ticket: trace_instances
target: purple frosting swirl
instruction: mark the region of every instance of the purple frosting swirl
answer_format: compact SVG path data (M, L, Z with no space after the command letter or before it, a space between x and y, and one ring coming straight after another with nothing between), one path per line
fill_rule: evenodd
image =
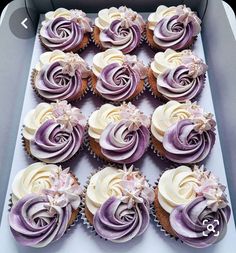
M110 24L109 28L103 30L100 34L100 40L104 48L116 48L120 50L124 53L128 53L132 51L138 46L141 41L141 30L139 26L135 24L133 24L129 26L125 26L123 20L115 20Z
M113 101L123 101L128 99L132 97L135 92L138 85L140 81L140 76L138 72L133 69L128 64L126 65L121 65L117 63L113 63L108 65L102 70L102 71L100 76L97 82L96 89L105 99Z
M59 239L63 236L67 228L70 218L71 218L72 210L70 205L62 208L58 206L50 206L47 196L40 196L32 194L26 196L17 202L12 208L9 214L9 221L10 227L14 237L19 243L25 246L37 247L37 248L46 246L50 243Z
M121 164L132 163L140 159L145 152L148 146L150 134L148 128L142 125L136 130L130 130L127 121L121 121L117 123L110 123L105 129L102 133L100 139L99 143L101 147L102 154L110 160L114 162L121 163Z
M194 128L196 127L191 120L187 119L186 120L182 120L178 122L174 125L168 129L164 136L163 142L163 146L166 152L165 153L166 157L170 160L179 163L197 163L201 161L206 158L209 154L215 142L215 133L211 130L205 131L202 133L197 132Z
M52 101L63 100L67 100L69 101L74 100L82 88L82 79L81 74L79 70L76 70L74 75L70 76L69 74L63 73L63 67L61 63L59 62L55 62L51 64L46 66L41 70L39 74L39 78L36 81L35 86L37 90L40 95L48 100Z
M111 241L120 243L122 242L126 242L137 236L138 236L145 232L148 226L150 217L149 216L149 210L144 203L139 203L128 209L128 204L123 202L115 197L110 197L107 201L103 203L103 205L99 208L94 217L93 223L95 230L97 234L106 239Z
M214 212L207 207L207 200L203 197L198 197L191 202L186 206L179 206L174 209L170 215L170 223L179 238L185 243L193 247L200 248L204 248L216 243L220 241L224 236L226 232L227 228L227 224L229 220L231 211L229 206L227 206ZM210 231L206 228L210 223L216 232ZM219 236L215 236L213 235L219 231ZM204 220L208 221L204 226ZM204 236L205 233L208 236Z
M78 124L73 128L72 133L65 129L63 129L61 125L52 120L48 120L40 126L35 134L35 139L30 141L30 151L33 156L41 161L48 163L59 163L64 162L70 159L79 149L83 141L84 127Z
M179 15L175 15L173 16L165 17L159 21L156 25L154 30L154 34L153 38L155 43L161 48L164 50L168 48L171 48L175 50L180 50L188 48L192 43L193 38L199 33L200 29L200 24L193 18L189 17L186 21L186 19L183 19L183 21Z
M68 19L62 17L58 17L53 20L46 23L45 27L43 26L40 33L42 42L45 46L51 50L55 50L57 49L61 50L65 52L70 52L76 49L80 44L84 36L84 29L74 20L66 20Z
M182 65L178 67L173 69L169 69L167 70L163 73L158 76L157 81L157 86L158 90L163 96L169 100L174 100L180 102L184 102L187 100L191 100L195 98L202 90L204 86L205 79L205 75L200 75L195 78L190 75L189 74L189 68L184 66L185 65Z

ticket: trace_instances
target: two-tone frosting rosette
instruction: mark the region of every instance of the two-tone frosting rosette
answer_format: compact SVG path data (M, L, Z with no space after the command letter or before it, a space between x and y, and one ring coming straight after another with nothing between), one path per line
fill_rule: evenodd
M9 223L13 236L17 242L25 246L39 248L44 247L53 242L58 240L63 236L70 226L74 224L77 218L81 201L82 189L76 177L70 172L69 168L63 170L58 166L39 162L32 164L23 170L19 171L13 181L12 190L12 204L9 216Z
M166 234L178 238L185 243L196 248L204 248L219 242L225 236L227 229L227 224L229 220L231 212L225 191L226 187L222 185L212 172L207 171L203 166L200 167L196 165L192 168L183 165L176 168L167 170L160 176L155 189L154 212L158 226L162 227Z
M195 12L194 12L189 8L183 5L168 7L162 5L157 8L155 12L150 14L148 18L146 33L147 41L150 46L155 49L164 50L170 48L174 50L182 50L190 47L194 42L197 36L201 30L201 21Z
M93 59L93 63L92 72L93 70L92 86L94 93L98 95L107 100L115 102L121 102L131 100L140 94L141 94L144 89L145 85L145 80L147 72L147 69L142 62L138 60L137 56L133 55L124 55L120 50L114 49L107 49L106 51L96 54Z
M89 68L86 62L77 54L69 53L65 53L59 50L56 50L52 52L48 52L41 54L40 59L33 71L32 78L32 85L37 94L45 100L50 101L64 100L71 101L79 100L85 93L88 87L88 83L91 73Z
M152 147L156 153L174 162L182 164L189 164L198 163L205 159L210 153L215 142L215 129L216 123L211 113L206 112L196 103L187 102L185 103L180 103L176 101L170 101L156 108L152 116L151 125L152 143Z
M95 20L95 25L93 35L94 42L100 47L104 49L113 48L119 49L124 53L129 53L135 49L136 49L138 45L142 42L142 36L144 32L145 28L145 23L141 15L131 9L124 6L118 8L112 7L108 9L103 9L98 12L98 16Z
M129 168L120 169L113 167L106 167L92 175L89 179L89 182L85 190L84 203L84 209L82 209L82 218L87 226L93 228L99 236L110 241L118 243L124 243L144 233L149 224L150 217L149 213L151 205L154 199L154 191L149 185L144 176L141 175L140 172L133 170L133 165Z
M116 106L109 104L104 104L97 110L91 114L88 123L89 126L88 131L88 143L91 150L96 156L106 161L110 161L121 164L130 164L140 159L143 155L149 145L150 132L149 131L150 121L149 117L145 115L135 106L129 102L128 104L124 103L120 106Z
M196 100L197 96L200 94L203 89L205 82L205 77L207 69L207 65L203 63L202 59L198 57L190 50L186 50L179 52L177 52L171 49L168 49L164 52L158 52L151 63L148 73L148 79L151 91L155 96L165 100L174 100L180 102L184 102L188 100Z
M38 160L48 163L55 163L55 164L67 161L77 153L83 143L86 125L87 123L85 116L81 112L79 108L72 106L65 101L59 101L55 103L41 103L36 106L36 108L28 112L24 120L23 133L22 131L24 147L27 153Z
M60 8L54 11L51 11L45 14L45 19L42 23L42 26L40 30L40 39L45 48L52 51L57 49L66 52L77 52L85 48L88 44L90 39L90 35L92 31L92 24L90 19L86 15L83 11L79 10L68 10L64 8Z

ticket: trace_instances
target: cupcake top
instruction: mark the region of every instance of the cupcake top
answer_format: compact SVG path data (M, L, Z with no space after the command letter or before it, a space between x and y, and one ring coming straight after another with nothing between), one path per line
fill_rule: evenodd
M148 18L148 27L153 33L153 39L158 47L164 50L168 48L171 48L175 50L181 50L189 47L192 43L195 37L200 33L201 29L201 21L198 17L195 12L191 11L191 9L183 5L168 7L162 5L157 8L156 12L150 14Z
M171 100L175 100L180 102L184 102L195 98L199 94L203 88L205 81L205 74L207 70L207 65L190 50L186 50L179 52L177 52L171 49L168 49L164 52L160 52L155 55L154 59L151 64L151 69L153 74L156 78L157 89L166 99Z
M158 200L163 209L170 214L169 218L170 224L176 235L178 237L185 243L193 247L200 248L207 247L221 240L224 236L227 228L227 224L231 213L227 198L225 191L226 187L219 183L219 179L215 177L212 173L208 171L202 166L200 167L196 165L192 168L185 166L180 166L176 168L165 171L160 177L158 185ZM212 226L213 230L208 229L209 225ZM216 237L215 233L219 234Z
M59 50L56 50L52 52L48 52L41 54L40 59L35 68L36 74L33 84L40 96L50 101L65 100L71 101L79 99L79 94L83 95L83 79L87 79L90 75L90 71L88 66L84 60L77 54L69 53L65 53Z
M215 129L216 123L211 113L206 113L200 106L195 103L188 102L184 103L180 103L176 101L169 101L169 102L157 108L152 115L151 128L151 132L154 138L160 142L161 142L165 150L165 155L169 160L180 163L196 163L202 161L210 153L215 141Z
M99 39L103 48L115 48L120 50L124 52L124 53L128 53L132 51L140 44L143 31L144 33L145 23L142 17L136 12L131 9L124 6L117 8L113 7L99 11L98 16L95 20L95 25L100 31Z
M92 32L92 28L91 21L82 10L69 10L62 8L60 8L55 11L52 11L45 14L45 19L42 23L42 27L40 31L40 37L42 42L48 49L53 50L58 49L66 52L77 51L79 46L83 39L85 34Z
M137 160L141 158L149 144L149 131L150 119L141 112L140 113L139 109L130 103L124 103L120 106L116 106L108 104L101 105L101 108L92 113L89 119L89 128L88 132L89 136L99 143L103 156L109 160L115 162L123 164L128 163L132 163Z
M48 104L49 103L41 103L36 106L36 108L28 112L24 120L23 136L25 141L29 143L30 154L41 161L49 163L60 163L69 160L79 149L83 141L86 123L86 118L82 114L79 108L73 107L65 101Z
M128 170L125 166L123 170L112 167L106 167L92 176L87 188L85 202L86 207L93 215L93 225L97 234L108 240L119 243L128 241L137 236L142 234L146 229L149 223L149 213L150 205L154 199L154 192L147 182L144 176L141 175L140 172L134 170L132 165Z
M93 59L93 67L92 69L95 76L97 77L96 90L101 96L108 100L115 101L124 101L129 99L134 96L139 85L141 80L145 79L147 70L143 63L137 59L137 56L133 55L124 55L120 50L114 49L108 49L104 52L101 52L95 55Z
M76 178L71 173L68 168L63 171L61 167L54 165L47 165L43 163L36 163L17 173L12 185L13 195L17 198L17 202L13 206L9 214L9 224L14 237L21 245L39 248L44 247L62 237L66 231L72 217L72 213L78 209L81 201L82 188L80 186Z

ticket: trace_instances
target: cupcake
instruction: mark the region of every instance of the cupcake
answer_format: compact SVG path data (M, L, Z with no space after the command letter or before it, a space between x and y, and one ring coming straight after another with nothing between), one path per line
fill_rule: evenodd
M62 8L60 8L55 11L51 11L45 14L45 19L42 23L42 26L40 30L40 38L41 42L45 48L52 51L57 49L66 52L76 52L85 48L88 44L90 39L90 35L92 31L92 26L91 21L82 10L69 10Z
M140 159L145 152L149 144L149 137L150 135L149 131L150 119L142 113L139 109L129 102L128 104L123 103L121 106L116 106L109 104L102 105L99 109L92 113L89 119L88 140L90 149L97 157L107 161L109 161L121 164L130 164Z
M168 49L164 52L159 52L155 55L154 59L151 63L148 73L148 79L151 91L155 96L165 100L174 100L180 102L184 102L188 100L195 100L197 96L201 93L205 83L205 77L207 69L207 65L190 50L186 50L179 52L177 52L171 49Z
M224 237L227 230L227 224L229 220L231 212L225 192L226 187L222 185L216 177L202 166L200 167L196 165L192 168L183 165L176 168L167 170L160 177L155 189L154 214L156 216L157 220L156 220L166 233L179 239L186 244L192 247L199 248L204 248L219 242Z
M41 103L36 106L36 108L28 112L24 120L24 124L22 133L23 137L23 142L26 152L36 159L47 163L51 163L55 164L67 161L77 153L82 145L85 132L86 123L86 119L78 108L72 106L65 101L48 104L49 103Z
M171 161L182 164L191 164L200 162L208 156L215 142L215 128L216 124L211 113L207 113L196 103L187 102L185 103L180 103L176 101L170 101L165 104L156 108L152 116L151 123L151 133L152 147L157 154L167 158Z
M127 170L125 166L123 170L113 167L106 167L96 173L90 178L85 194L84 203L85 207L82 211L82 219L84 219L84 223L93 227L97 234L103 238L116 243L124 243L144 233L148 226L150 218L149 216L150 206L154 199L154 193L152 188L150 188L144 176L143 176L137 171L133 171L133 165Z
M122 51L124 53L129 53L138 47L142 40L142 36L144 32L145 28L145 23L141 15L131 9L124 6L118 8L112 7L108 9L103 9L99 11L98 16L95 20L95 25L93 33L93 37L95 44L102 48L102 49L115 48Z
M139 61L135 55L125 55L120 51L116 49L107 49L107 51L96 54L93 59L93 63L92 72L93 70L92 86L94 93L109 101L120 102L125 101L132 100L144 90L145 80L147 72L146 68L141 61Z
M81 187L76 177L70 172L69 168L63 170L58 166L39 162L31 165L25 169L18 172L13 181L12 189L14 200L9 215L9 224L13 235L16 241L24 246L39 248L44 247L51 243L60 239L71 225L75 223L78 215L82 191Z
M152 48L160 50L165 50L169 48L176 50L182 50L188 48L193 44L201 30L201 21L195 12L183 5L168 7L162 5L157 8L156 12L150 14L148 18L146 33L147 42Z
M32 85L38 95L44 99L48 101L52 101L63 100L72 101L79 100L85 93L87 89L88 85L88 80L90 77L90 71L85 61L77 54L69 53L65 53L59 50L54 50L56 51L43 53L33 72L32 79Z

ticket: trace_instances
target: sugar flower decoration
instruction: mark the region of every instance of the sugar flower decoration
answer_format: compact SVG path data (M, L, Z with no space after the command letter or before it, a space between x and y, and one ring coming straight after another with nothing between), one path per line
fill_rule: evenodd
M62 68L63 66L62 70L63 74L67 74L72 77L75 76L77 70L80 73L82 78L86 78L90 75L90 71L87 65L83 59L78 55L71 53L67 53L65 57L64 61L61 62Z
M53 172L51 176L50 177L51 188L49 189L45 189L44 192L48 197L49 201L52 206L57 206L64 207L68 205L69 204L71 205L73 209L77 209L79 207L81 200L82 189L75 179L70 173L68 168L64 170L63 171L60 167L57 172Z
M121 119L127 121L127 126L129 127L129 131L134 131L140 128L142 125L148 128L150 125L150 118L142 113L138 108L131 103L129 102L128 104L124 103L121 106Z
M84 32L92 32L91 20L89 19L83 11L79 10L70 10L71 19L80 24L81 26L84 30Z
M124 203L128 203L128 208L132 208L135 203L142 203L146 201L150 204L153 202L154 198L154 193L153 191L149 186L147 182L145 177L140 175L141 174L137 171L133 171L133 166L131 166L128 170L125 165L124 168L125 172L121 182L120 183L122 187L123 195L122 199L121 199Z
M138 60L137 56L133 55L125 55L124 61L124 65L128 65L129 66L133 69L139 73L141 79L144 79L146 77L147 69L142 62Z
M226 187L219 183L219 179L212 173L204 169L204 165L199 168L197 165L195 165L193 171L194 174L199 181L199 186L195 187L195 190L198 196L204 196L207 201L207 206L214 212L221 208L222 208L226 207L228 203L227 198L225 191Z
M214 119L213 118L213 114L204 112L203 108L200 107L196 102L192 103L189 101L187 101L186 104L187 110L191 113L191 117L190 118L194 124L195 125L194 129L201 134L205 131L214 130L216 125L216 123Z
M86 118L84 117L79 109L75 107L72 108L70 104L69 105L67 101L57 101L56 103L52 103L52 113L55 118L56 122L60 124L62 127L62 129L64 129L69 132L72 132L74 127L77 125L85 126L86 124Z

